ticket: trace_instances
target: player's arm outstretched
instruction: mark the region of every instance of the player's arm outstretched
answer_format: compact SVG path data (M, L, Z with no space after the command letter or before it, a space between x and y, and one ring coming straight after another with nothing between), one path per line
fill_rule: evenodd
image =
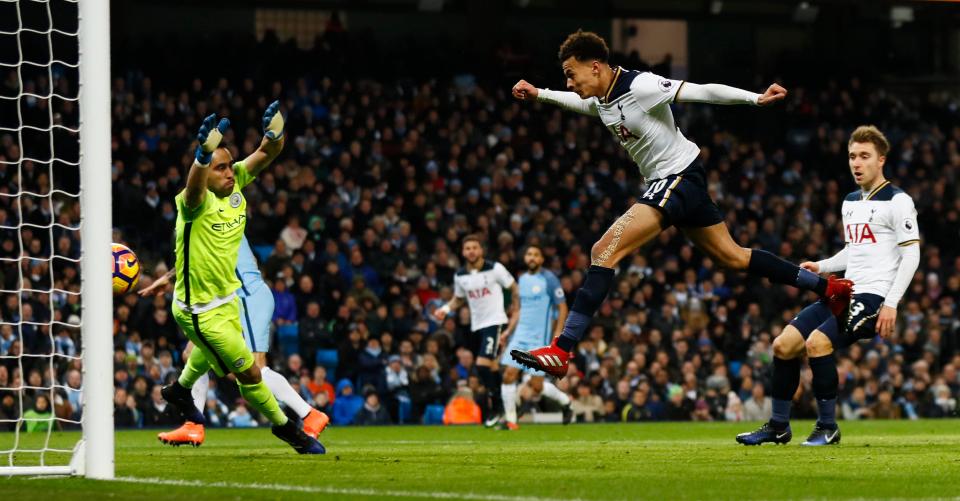
M771 84L763 94L758 94L734 87L721 84L697 84L685 81L680 84L675 98L677 102L689 102L725 105L746 104L764 106L772 104L785 98L788 90L776 83Z
M137 292L140 297L149 297L158 295L164 292L166 285L170 284L173 279L175 278L176 268L171 268L166 274L156 279L148 286L143 288Z
M264 136L258 149L246 158L243 162L248 172L254 177L271 164L282 151L285 141L285 125L283 117L279 110L279 101L275 101L266 108L262 121Z
M205 118L198 132L197 139L199 143L195 152L195 160L188 173L185 194L185 203L188 209L196 209L203 204L207 191L207 180L214 151L218 148L224 133L229 127L229 120L224 118L217 122L215 113Z
M516 99L524 101L541 101L556 105L568 110L587 115L594 116L600 116L594 99L583 99L574 92L558 91L547 89L539 89L528 82L524 80L520 80L512 89L512 94Z

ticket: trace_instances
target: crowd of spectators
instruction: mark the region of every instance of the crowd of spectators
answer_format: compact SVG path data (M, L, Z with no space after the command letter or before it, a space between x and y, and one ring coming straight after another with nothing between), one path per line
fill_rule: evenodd
M143 259L145 285L171 267L175 194L182 188L199 122L209 112L230 117L233 124L225 139L239 159L254 151L260 140L259 118L268 102L280 98L287 125L286 151L244 191L250 212L246 232L277 302L271 362L312 405L329 413L336 425L438 422L434 411L456 393L479 395L466 308L437 324L430 313L451 297L452 275L461 264L460 239L469 232L483 236L487 257L520 274L523 246L537 242L571 302L588 266L590 245L645 189L633 164L599 121L544 105L513 102L507 84L488 75L395 81L326 76L319 68L288 79L182 79L159 89L144 71L127 71L112 82L113 158L113 216L116 240L128 243ZM840 202L855 186L847 170L846 137L857 124L874 123L892 140L886 175L915 199L923 239L918 274L900 305L895 335L855 345L839 355L840 400L845 419L942 417L956 414L960 388L960 255L958 251L960 110L956 96L936 93L900 95L853 79L809 88L794 87L779 110L730 109L699 105L674 105L679 126L701 147L710 189L737 243L771 251L795 262L829 256L841 249ZM614 288L577 350L570 374L557 385L571 395L578 421L757 420L770 417L771 340L813 296L718 268L673 228L620 264ZM51 395L57 417L76 421L79 410L79 331L69 326L79 322L78 237L79 211L76 198L51 195L50 165L22 159L16 135L0 131L0 282L0 419L14 420L25 411L49 416ZM175 422L158 389L180 370L185 339L170 315L171 291L151 299L128 294L114 301L115 397L117 426L170 426ZM262 419L242 404L235 383L212 381L206 412L211 426L256 426ZM24 99L25 116L75 123L75 108L60 100ZM793 416L815 417L809 372L805 368ZM734 134L724 127L725 119L743 121L744 113L755 114L754 125ZM20 85L13 72L1 76L0 94L15 95ZM527 414L556 410L525 392ZM24 84L45 92L49 82L39 77ZM24 189L45 196L10 197ZM52 87L70 90L69 82L57 81Z

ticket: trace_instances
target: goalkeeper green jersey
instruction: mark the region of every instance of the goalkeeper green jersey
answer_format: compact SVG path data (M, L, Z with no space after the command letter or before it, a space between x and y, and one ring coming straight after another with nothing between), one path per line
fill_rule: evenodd
M186 206L185 189L176 196L177 219L176 224L176 274L175 299L181 308L192 313L199 313L223 304L242 285L235 272L239 248L246 224L246 200L240 191L255 178L248 171L243 162L236 162L233 166L236 182L230 196L220 198L208 190L201 205L193 210Z

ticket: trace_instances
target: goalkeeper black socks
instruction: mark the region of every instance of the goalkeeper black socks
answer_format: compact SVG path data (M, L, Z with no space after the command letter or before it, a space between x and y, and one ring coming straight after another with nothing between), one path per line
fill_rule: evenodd
M605 299L612 285L614 276L614 269L593 265L589 269L583 284L577 292L574 303L567 318L561 335L557 340L557 346L567 352L572 352L590 324L592 318Z
M766 251L755 249L751 251L751 256L748 268L749 273L765 277L775 283L789 285L806 290L810 290L822 296L826 292L827 280L814 273L800 267Z
M163 388L161 392L163 398L179 412L183 420L192 422L198 424L205 424L205 418L195 405L191 390L180 384L178 380L173 383Z

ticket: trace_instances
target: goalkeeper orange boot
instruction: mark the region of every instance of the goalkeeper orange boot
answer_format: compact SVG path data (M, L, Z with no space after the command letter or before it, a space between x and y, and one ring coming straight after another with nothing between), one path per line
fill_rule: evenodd
M168 432L162 432L158 434L158 439L165 444L176 446L185 445L191 445L198 448L204 441L205 433L204 425L187 421L180 427L175 430Z
M308 435L316 439L320 433L322 433L330 421L328 416L324 413L316 409L311 409L307 416L303 418L303 431Z

